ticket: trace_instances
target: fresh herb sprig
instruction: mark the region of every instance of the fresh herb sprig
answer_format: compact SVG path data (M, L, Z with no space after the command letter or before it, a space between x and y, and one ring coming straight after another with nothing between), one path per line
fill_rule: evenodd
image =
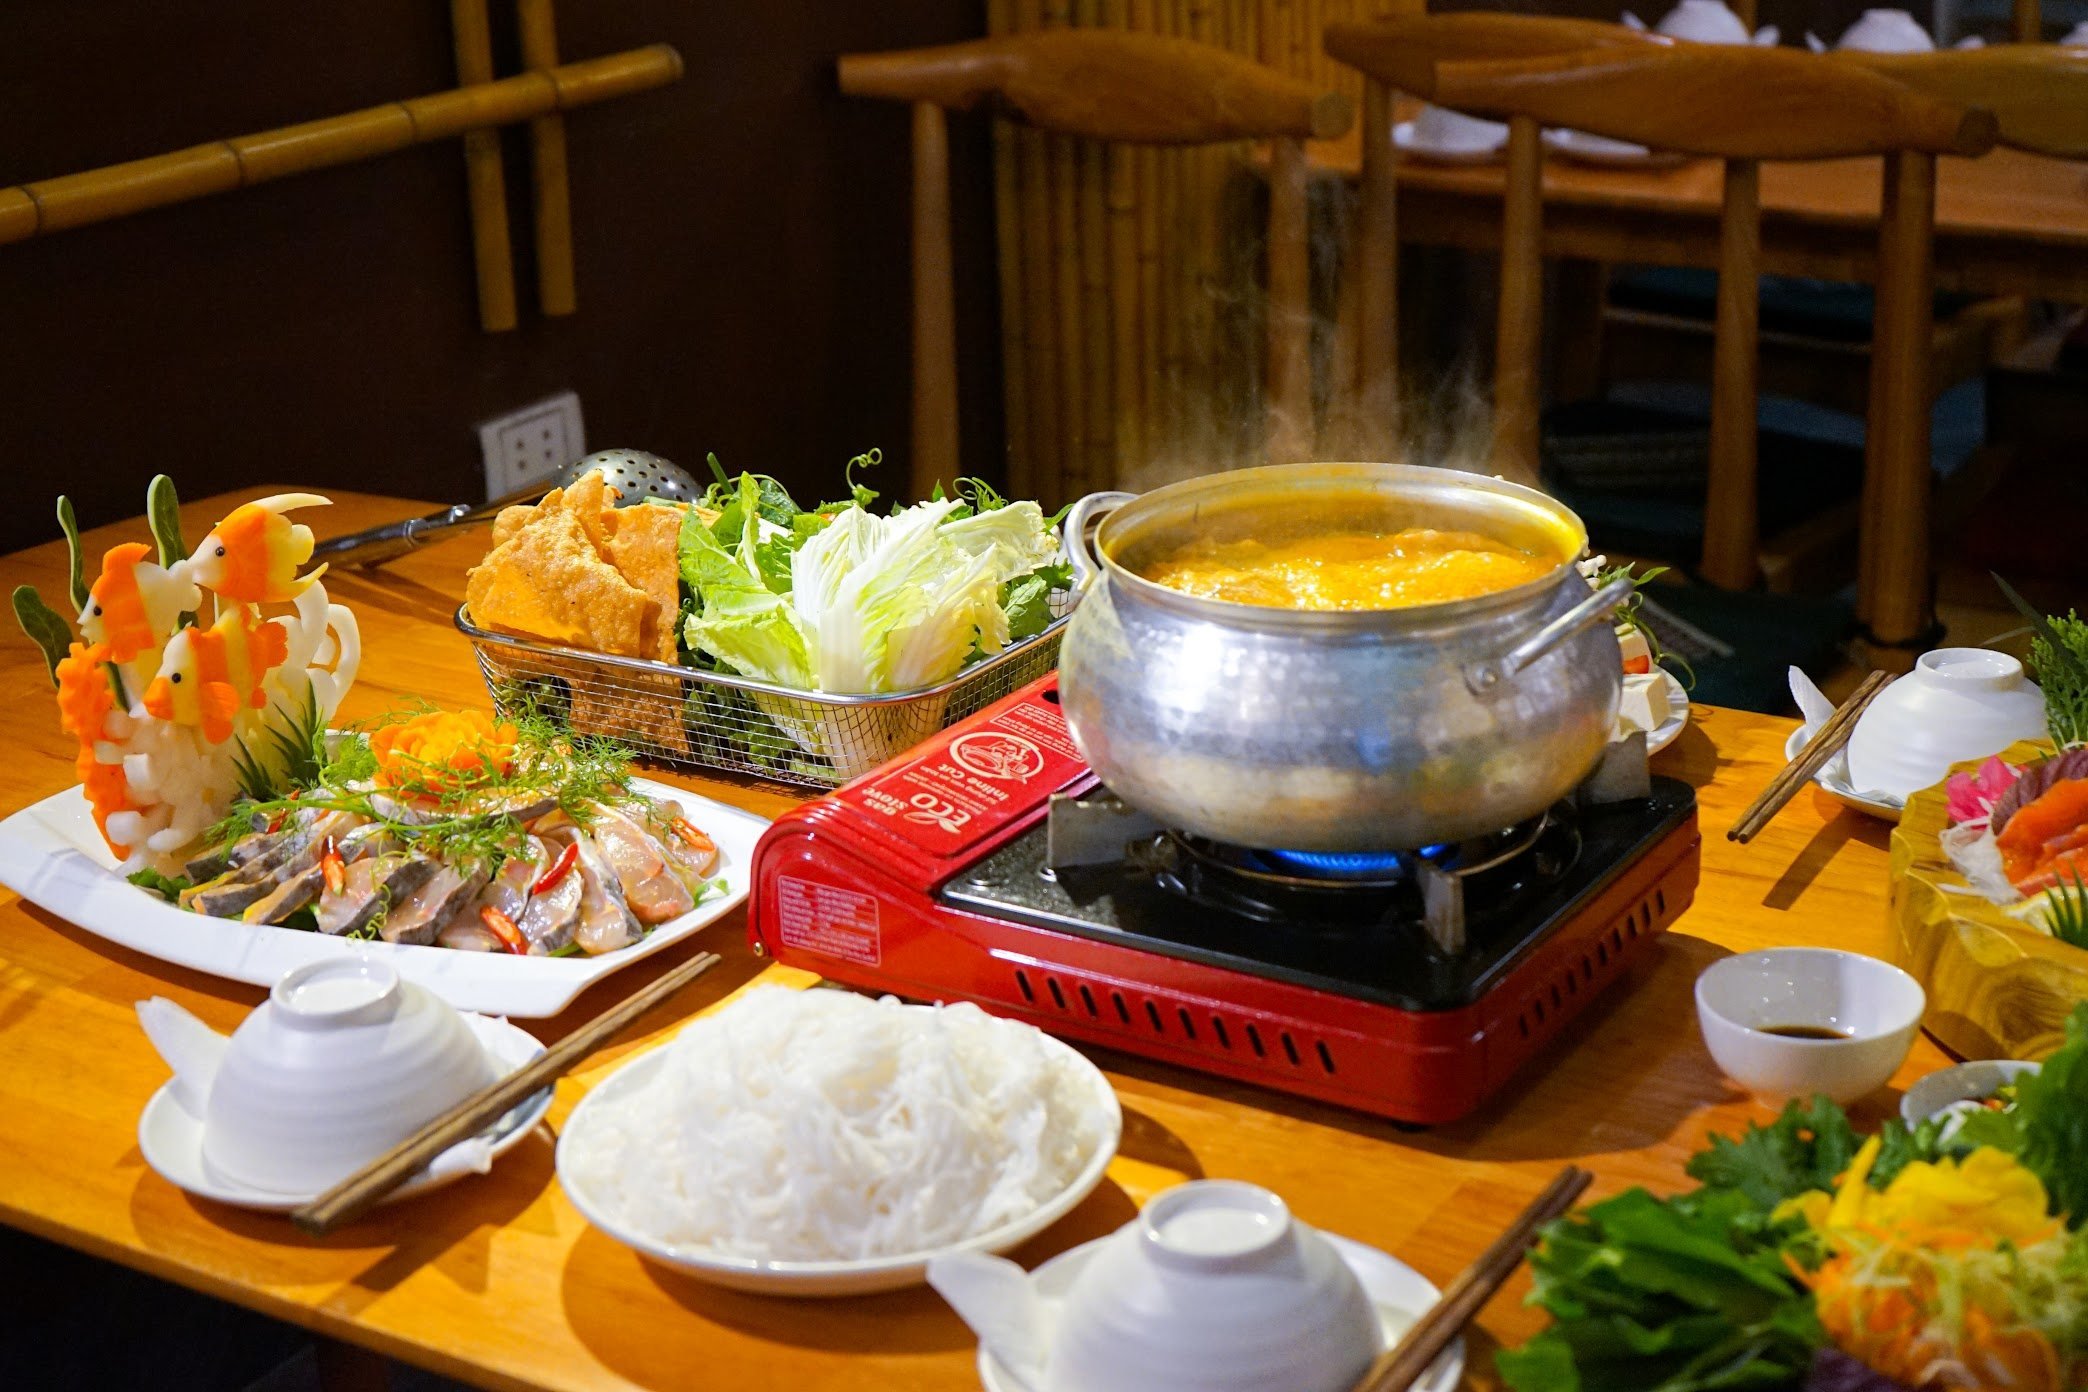
M2088 744L2088 623L2071 610L2064 617L2046 616L2030 605L2012 585L1996 573L1992 578L2013 607L2028 621L2033 632L2029 665L2044 694L2051 736L2061 749Z
M2072 946L2088 949L2088 884L2076 870L2070 882L2063 880L2045 893L2044 924L2055 938Z
M472 771L429 767L428 792L412 797L371 784L378 766L368 740L376 730L411 719L427 707L402 707L314 746L327 751L310 780L267 797L241 801L209 836L210 845L221 845L249 832L256 816L271 820L313 810L346 812L378 825L399 842L465 872L496 870L501 862L527 848L525 826L506 808L549 800L574 822L586 825L595 804L629 797L631 750L610 738L566 733L554 716L526 704L507 719L517 732L512 767L504 772L488 765ZM393 761L414 762L395 750Z
M1645 602L1644 587L1671 569L1662 565L1640 572L1627 562L1599 568L1590 578L1591 585L1599 590L1620 579L1629 579L1634 587L1632 593L1619 607L1614 616L1615 625L1639 632L1646 643L1651 661L1657 667L1664 666L1679 669L1679 679L1685 690L1694 689L1696 678L1692 666L1684 657L1664 651L1656 632L1639 614Z

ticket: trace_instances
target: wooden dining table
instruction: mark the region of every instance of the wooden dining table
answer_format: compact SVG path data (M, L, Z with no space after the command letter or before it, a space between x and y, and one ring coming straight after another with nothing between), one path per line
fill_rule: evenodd
M2001 147L1978 159L1944 157L1939 161L1934 248L1936 289L1989 296L2025 296L2088 305L2088 165ZM1553 153L1543 162L1543 249L1545 257L1604 263L1717 267L1723 167L1716 160L1690 159L1659 168L1605 168ZM1875 279L1883 161L1856 159L1765 163L1761 172L1762 273L1866 284ZM1398 226L1402 241L1480 251L1499 247L1504 177L1501 163L1451 165L1403 154L1398 165ZM1352 180L1360 175L1360 130L1309 147L1309 162L1323 177ZM1417 104L1400 102L1400 119L1410 118Z
M140 1109L169 1076L137 1025L134 1002L165 995L227 1032L264 997L263 989L209 977L110 944L7 893L0 893L0 1222L306 1328L322 1338L322 1367L337 1388L381 1386L380 1354L484 1387L510 1389L961 1389L977 1387L974 1339L930 1290L804 1302L734 1293L652 1265L587 1224L554 1178L553 1140L578 1099L617 1067L753 981L808 985L812 978L753 955L742 911L590 988L560 1017L523 1025L552 1040L701 948L720 952L724 963L560 1083L546 1124L485 1175L384 1208L322 1240L304 1237L284 1219L189 1197L146 1167L135 1138ZM1772 1115L1719 1073L1698 1038L1691 986L1703 967L1732 952L1795 942L1887 955L1887 828L1808 792L1746 848L1723 838L1736 814L1779 768L1790 721L1702 706L1655 767L1696 787L1704 840L1696 900L1635 971L1577 1019L1545 1054L1464 1122L1422 1130L1102 1050L1090 1050L1123 1101L1125 1136L1103 1186L1071 1215L1015 1255L1027 1265L1118 1227L1154 1192L1194 1176L1246 1179L1276 1189L1304 1221L1379 1247L1446 1283L1569 1161L1593 1170L1597 1197L1639 1184L1664 1193L1686 1186L1684 1163L1706 1138ZM467 531L372 572L330 572L327 588L359 616L365 655L343 718L367 718L409 698L483 709L489 701L452 615L486 534ZM70 786L73 759L37 652L19 636L0 644L0 689L9 710L9 756L0 767L0 807L11 812ZM1525 1272L1486 1307L1468 1339L1470 1386L1494 1388L1491 1351L1539 1330ZM669 773L664 778L711 798L773 816L807 796L802 790ZM58 541L0 559L5 586L33 583L56 603L65 589L65 550ZM338 494L321 531L344 532L427 509L404 500ZM1855 1109L1873 1125L1894 1110L1898 1088L1949 1060L1924 1036L1889 1088ZM186 504L186 536L197 537L235 502L270 488ZM88 555L147 533L139 521L89 532Z

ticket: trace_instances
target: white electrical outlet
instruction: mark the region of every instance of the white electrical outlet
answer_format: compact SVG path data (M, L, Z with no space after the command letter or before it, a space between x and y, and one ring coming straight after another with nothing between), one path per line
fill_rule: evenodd
M577 394L568 390L479 425L488 499L497 498L546 481L565 465L586 455L581 407Z

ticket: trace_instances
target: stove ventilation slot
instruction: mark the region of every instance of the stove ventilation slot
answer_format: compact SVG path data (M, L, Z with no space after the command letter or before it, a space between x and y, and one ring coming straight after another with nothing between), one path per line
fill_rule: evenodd
M1585 989L1592 996L1613 972L1622 970L1632 944L1653 933L1665 910L1664 892L1658 891L1629 910L1573 962L1569 962L1559 974L1532 996L1517 1020L1518 1035L1525 1040L1546 1035L1570 1013Z
M1041 1014L1055 1013L1094 1022L1117 1033L1149 1034L1215 1054L1245 1054L1278 1071L1316 1068L1330 1076L1339 1070L1329 1043L1280 1029L1267 1033L1252 1020L1205 1010L1182 1001L1106 987L1072 977L1020 968L1013 972L1021 1003Z

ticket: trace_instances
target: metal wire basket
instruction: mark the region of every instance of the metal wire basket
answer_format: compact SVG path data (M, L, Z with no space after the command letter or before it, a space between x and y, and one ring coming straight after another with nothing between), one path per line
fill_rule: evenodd
M721 770L814 787L837 787L1054 669L1074 596L1062 591L1051 598L1055 619L1043 630L931 687L893 694L849 695L808 692L714 672L542 643L479 628L460 604L453 622L472 642L479 668L500 716L509 717L524 709L550 715L577 733L611 736L663 764Z

